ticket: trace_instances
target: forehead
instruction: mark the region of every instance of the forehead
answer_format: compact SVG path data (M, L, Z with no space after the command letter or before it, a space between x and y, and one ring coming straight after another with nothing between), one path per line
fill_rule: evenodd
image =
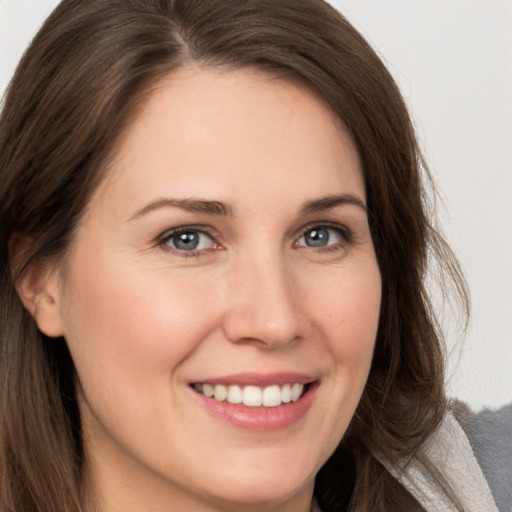
M251 69L234 70L190 66L179 70L158 82L147 94L144 102L123 133L101 189L106 190L115 185L125 198L137 202L142 191L155 195L171 189L174 195L193 196L206 190L216 197L236 192L238 186L250 184L271 188L286 183L311 188L317 183L321 189L317 193L328 193L332 187L355 188L364 194L363 179L356 148L342 123L317 97L298 85Z

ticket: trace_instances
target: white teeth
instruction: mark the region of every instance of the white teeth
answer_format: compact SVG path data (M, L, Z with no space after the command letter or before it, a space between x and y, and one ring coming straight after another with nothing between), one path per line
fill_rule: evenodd
M304 386L301 384L296 383L295 385L294 383L291 389L291 399L292 401L296 401L301 395L303 391Z
M263 406L270 407L275 407L281 405L281 390L279 386L276 385L267 387L263 391L263 398L262 400Z
M283 403L289 403L291 400L291 388L290 384L286 384L282 387L281 394L281 399Z
M211 385L207 384L203 384L202 387L202 392L205 396L209 397L213 397L214 395L214 387Z
M227 389L225 386L221 385L215 385L214 390L214 396L215 400L220 401L224 401L227 397Z
M255 386L247 386L243 388L243 401L244 405L249 406L257 407L262 405L262 392L260 388Z
M234 404L239 404L243 402L243 395L242 391L240 387L235 385L236 386L229 386L228 390L227 399L228 402Z
M262 388L255 386L248 386L242 387L235 385L226 386L219 384L214 385L197 383L193 386L196 391L201 393L208 397L213 398L218 401L226 401L233 404L243 404L249 407L276 407L299 399L302 395L304 388L304 384L286 384L282 386L277 385L273 385Z

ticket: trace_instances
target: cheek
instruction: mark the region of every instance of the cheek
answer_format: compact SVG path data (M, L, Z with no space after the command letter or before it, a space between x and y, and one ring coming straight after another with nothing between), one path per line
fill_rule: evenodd
M318 328L322 330L327 341L331 352L337 361L349 365L354 364L354 370L362 364L368 367L372 354L377 331L380 310L381 294L381 282L380 275L376 262L371 260L367 264L361 265L356 264L342 268L318 281L316 286L310 286L307 292L310 306L314 310L311 315L312 321L318 323Z
M125 268L117 260L109 264L93 268L86 264L74 266L81 272L75 272L72 280L73 286L64 310L66 337L82 381L92 376L107 379L115 386L117 381L125 385L131 380L138 381L144 380L148 386L162 376L168 379L170 371L180 364L195 348L215 323L208 315L208 297L200 293L200 289L188 280L177 281L164 272L150 272Z
M322 395L322 423L317 433L318 437L324 439L323 452L325 459L332 453L345 433L357 407L366 384L373 354L379 319L381 295L381 282L379 270L373 259L369 259L368 265L348 265L334 269L327 275L318 274L315 286L311 285L306 289L308 300L311 322L314 322L314 332L319 333L324 345L318 344L317 352L312 356L324 362L325 391ZM320 359L327 353L329 358Z

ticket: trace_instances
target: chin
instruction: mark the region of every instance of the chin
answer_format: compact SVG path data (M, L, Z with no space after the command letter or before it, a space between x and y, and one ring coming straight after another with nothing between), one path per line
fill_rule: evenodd
M262 506L266 504L272 504L277 507L280 503L285 503L290 502L296 496L300 496L305 489L312 489L314 485L314 480L305 482L288 482L275 478L271 479L263 479L250 482L243 478L235 479L229 482L228 486L216 490L212 495L216 497L219 502L225 502L233 504L237 504L242 508L245 506Z
M306 491L312 492L316 473L306 470L312 466L306 462L294 460L292 456L287 460L276 462L268 459L258 464L248 458L245 465L230 466L230 470L226 471L227 464L217 474L217 478L209 486L208 492L216 496L219 500L244 505L263 505L267 503L277 504L287 502Z

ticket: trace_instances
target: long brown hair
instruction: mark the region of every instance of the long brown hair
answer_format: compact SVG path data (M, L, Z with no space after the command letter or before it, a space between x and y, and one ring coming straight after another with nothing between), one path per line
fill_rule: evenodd
M378 460L394 464L421 453L421 444L439 425L447 406L444 391L444 360L442 340L424 284L428 265L435 260L454 283L463 305L467 307L465 287L456 260L432 225L424 189L430 182L405 104L392 77L374 51L341 14L321 0L64 0L51 14L25 54L8 89L0 121L0 506L6 511L29 512L81 511L83 449L74 386L74 368L64 340L48 340L38 329L16 294L15 280L31 262L62 261L92 191L100 181L119 136L152 84L187 63L237 68L252 67L306 87L329 106L349 130L357 146L363 165L371 231L382 278L383 290L379 329L370 375L358 409L342 442L317 476L315 495L324 512L403 509L408 497ZM8 248L15 236L31 241L14 259Z

